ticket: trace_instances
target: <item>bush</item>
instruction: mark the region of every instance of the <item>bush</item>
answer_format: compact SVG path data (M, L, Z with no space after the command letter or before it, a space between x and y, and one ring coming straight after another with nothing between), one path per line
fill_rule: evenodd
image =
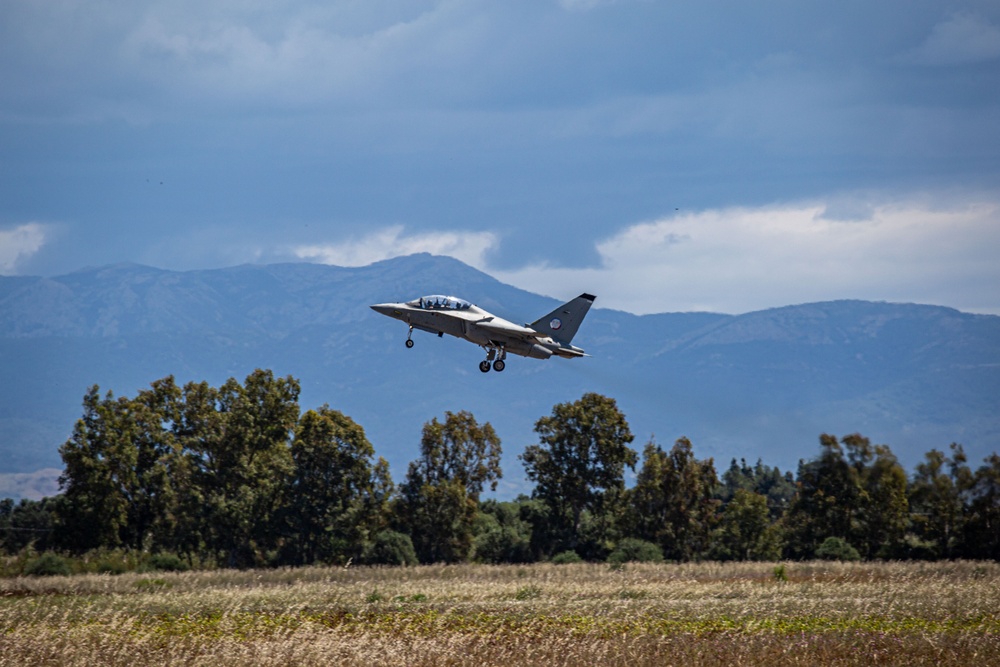
M628 562L653 562L658 563L664 560L662 549L657 544L634 538L627 538L620 541L613 552L609 556L607 560L612 564L620 564Z
M827 560L850 561L860 561L860 554L856 549L843 539L836 537L827 537L817 549L815 555L818 559Z
M125 573L128 569L127 564L120 559L112 557L108 557L100 559L96 564L96 571L101 574L119 575Z
M526 537L519 534L512 527L500 527L477 535L474 540L475 554L475 559L480 562L489 563L525 563L531 561L530 542Z
M555 555L551 560L551 563L559 565L564 564L570 564L583 562L583 560L574 550L567 550Z
M153 555L147 560L142 569L144 571L184 572L190 569L188 563L175 554L169 553L158 553Z
M71 574L71 570L68 561L62 557L50 552L46 552L28 563L25 568L25 574L31 576L67 576Z
M371 542L366 544L359 563L371 565L417 565L418 561L412 541L408 535L393 530L385 530L376 534Z

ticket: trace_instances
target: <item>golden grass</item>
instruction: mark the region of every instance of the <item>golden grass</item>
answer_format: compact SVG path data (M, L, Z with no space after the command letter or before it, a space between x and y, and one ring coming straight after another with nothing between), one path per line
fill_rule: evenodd
M774 564L628 565L618 572L597 564L504 566L465 565L406 568L315 568L7 579L0 581L0 665L471 665L799 665L1000 665L1000 564L959 562L859 564L785 563L786 583L774 577Z

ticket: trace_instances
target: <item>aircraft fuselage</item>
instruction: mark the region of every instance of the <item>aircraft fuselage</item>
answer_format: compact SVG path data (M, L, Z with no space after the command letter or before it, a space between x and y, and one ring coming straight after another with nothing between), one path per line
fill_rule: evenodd
M441 335L447 334L468 341L487 349L488 359L479 366L486 371L495 357L500 356L493 366L496 370L503 370L503 360L508 352L530 358L547 359L554 355L566 358L586 356L583 350L557 337L565 317L567 338L571 339L594 298L585 294L572 301L530 326L521 326L486 311L465 300L448 296L427 296L407 302L374 304L370 307L375 311L408 324L411 330L415 329ZM407 338L407 346L412 347L412 338Z

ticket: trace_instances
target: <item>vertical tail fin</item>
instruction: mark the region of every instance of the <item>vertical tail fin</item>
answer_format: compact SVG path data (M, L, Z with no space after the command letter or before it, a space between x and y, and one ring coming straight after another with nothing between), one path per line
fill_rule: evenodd
M545 334L562 343L569 344L577 332L581 323L588 312L596 297L590 294L584 293L554 310L548 314L540 318L530 325L532 329Z

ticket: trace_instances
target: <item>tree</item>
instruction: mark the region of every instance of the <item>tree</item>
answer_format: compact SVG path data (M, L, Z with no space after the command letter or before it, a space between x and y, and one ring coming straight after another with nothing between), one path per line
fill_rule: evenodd
M110 391L102 399L98 385L92 385L84 396L82 418L76 422L72 436L59 450L65 466L59 481L66 501L58 506L58 521L62 543L68 549L79 552L100 547L119 547L126 539L129 517L129 501L137 484L135 473L136 451L132 441L138 437L138 427L130 411L128 399L116 399Z
M918 465L910 488L909 504L912 509L912 525L919 537L932 543L934 554L938 557L951 558L961 554L964 523L965 498L971 493L974 482L974 478L966 463L967 459L961 445L954 443L950 446L953 454L949 456L934 448L925 455L925 460Z
M658 544L668 559L685 560L698 559L706 555L709 547L709 537L716 522L716 511L720 502L713 498L718 482L712 458L702 461L695 460L690 441L686 438L679 438L669 453L651 441L644 450L643 461L635 487L627 494L633 536Z
M759 458L754 466L749 466L745 459L741 459L739 465L734 457L721 479L720 499L726 504L731 500L738 488L765 496L770 519L774 521L782 517L796 494L796 487L793 475L789 472L782 474L778 468L765 465Z
M84 416L77 422L72 437L59 449L66 467L60 479L66 500L58 505L61 527L60 534L66 548L76 550L103 547L123 547L136 550L161 548L172 541L173 524L177 509L175 483L185 477L178 470L181 460L181 450L170 428L178 417L181 392L171 375L153 383L134 398L115 398L110 391L102 399L97 385L90 388L84 398Z
M722 560L756 561L763 560L775 560L780 558L781 546L777 528L771 523L766 496L739 487L735 492L732 498L723 508L719 526L714 535L714 548L715 556Z
M637 458L636 452L629 447L633 437L626 420L613 399L594 393L587 393L578 401L556 405L551 415L536 421L535 429L540 443L528 446L520 458L525 468L528 479L535 483L534 496L544 501L549 508L554 533L550 553L567 549L576 549L579 542L585 510L598 517L612 509L624 490L624 467L634 468Z
M968 556L975 558L1000 560L1000 455L993 453L984 460L984 464L976 470L967 520L965 526L965 542L968 546Z
M854 547L844 540L838 537L831 536L825 539L822 544L818 547L815 553L816 558L824 560L853 561L857 561L861 558L859 553Z
M179 469L184 465L180 446L169 426L174 423L178 414L181 392L172 375L151 383L149 389L140 391L128 404L136 426L131 443L135 450L133 488L128 490L128 523L126 544L137 550L171 548L177 505L177 484L186 478Z
M499 502L495 500L485 500L481 504L475 527L474 550L475 559L480 562L495 563L523 563L532 561L531 546L531 525L521 518L521 502Z
M856 470L852 463L864 458L863 452L852 451L852 458L850 462L836 436L825 434L820 436L821 454L809 462L800 461L797 479L798 491L786 516L786 547L793 558L812 558L820 544L828 537L836 537L850 541L853 531L855 514L858 510L861 491Z
M909 521L909 507L907 497L907 480L905 472L888 446L876 445L874 449L874 460L861 471L862 499L858 512L859 527L857 542L862 558L888 558L896 556L900 553Z
M886 558L898 554L902 548L908 517L905 473L888 446L871 444L869 439L859 434L846 435L838 442L836 436L825 434L820 437L821 452L819 457L808 462L799 462L798 491L786 516L785 522L788 552L791 557L810 558L827 538L835 537L846 542L865 558Z
M288 560L298 564L343 562L360 556L365 543L379 526L379 517L373 515L381 509L381 502L373 501L377 482L372 461L374 450L361 427L347 416L324 405L318 410L305 412L299 421L291 448L294 469L286 503L286 509L293 538L286 547L289 553Z
M58 495L54 498L44 498L38 501L23 499L16 503L11 498L0 499L0 550L8 554L14 554L31 545L35 551L45 551L51 549L53 545L54 533L55 507L62 498Z
M189 534L186 539L199 538L210 552L231 567L243 567L266 563L277 546L276 514L293 470L289 441L299 417L298 397L300 384L293 377L275 378L271 371L258 369L246 377L243 386L232 377L217 390L204 383L186 385L184 391L185 404L180 416L179 435L192 464L194 481L199 493L188 498L188 514L199 516L197 535Z
M400 488L400 496L397 506L401 529L408 530L417 554L422 562L456 562L468 559L473 543L473 525L478 509L480 493L487 484L494 490L502 474L500 466L501 444L492 426L487 422L480 426L471 413L463 411L458 413L446 412L444 424L435 419L424 425L421 441L421 456L409 465L407 476Z

